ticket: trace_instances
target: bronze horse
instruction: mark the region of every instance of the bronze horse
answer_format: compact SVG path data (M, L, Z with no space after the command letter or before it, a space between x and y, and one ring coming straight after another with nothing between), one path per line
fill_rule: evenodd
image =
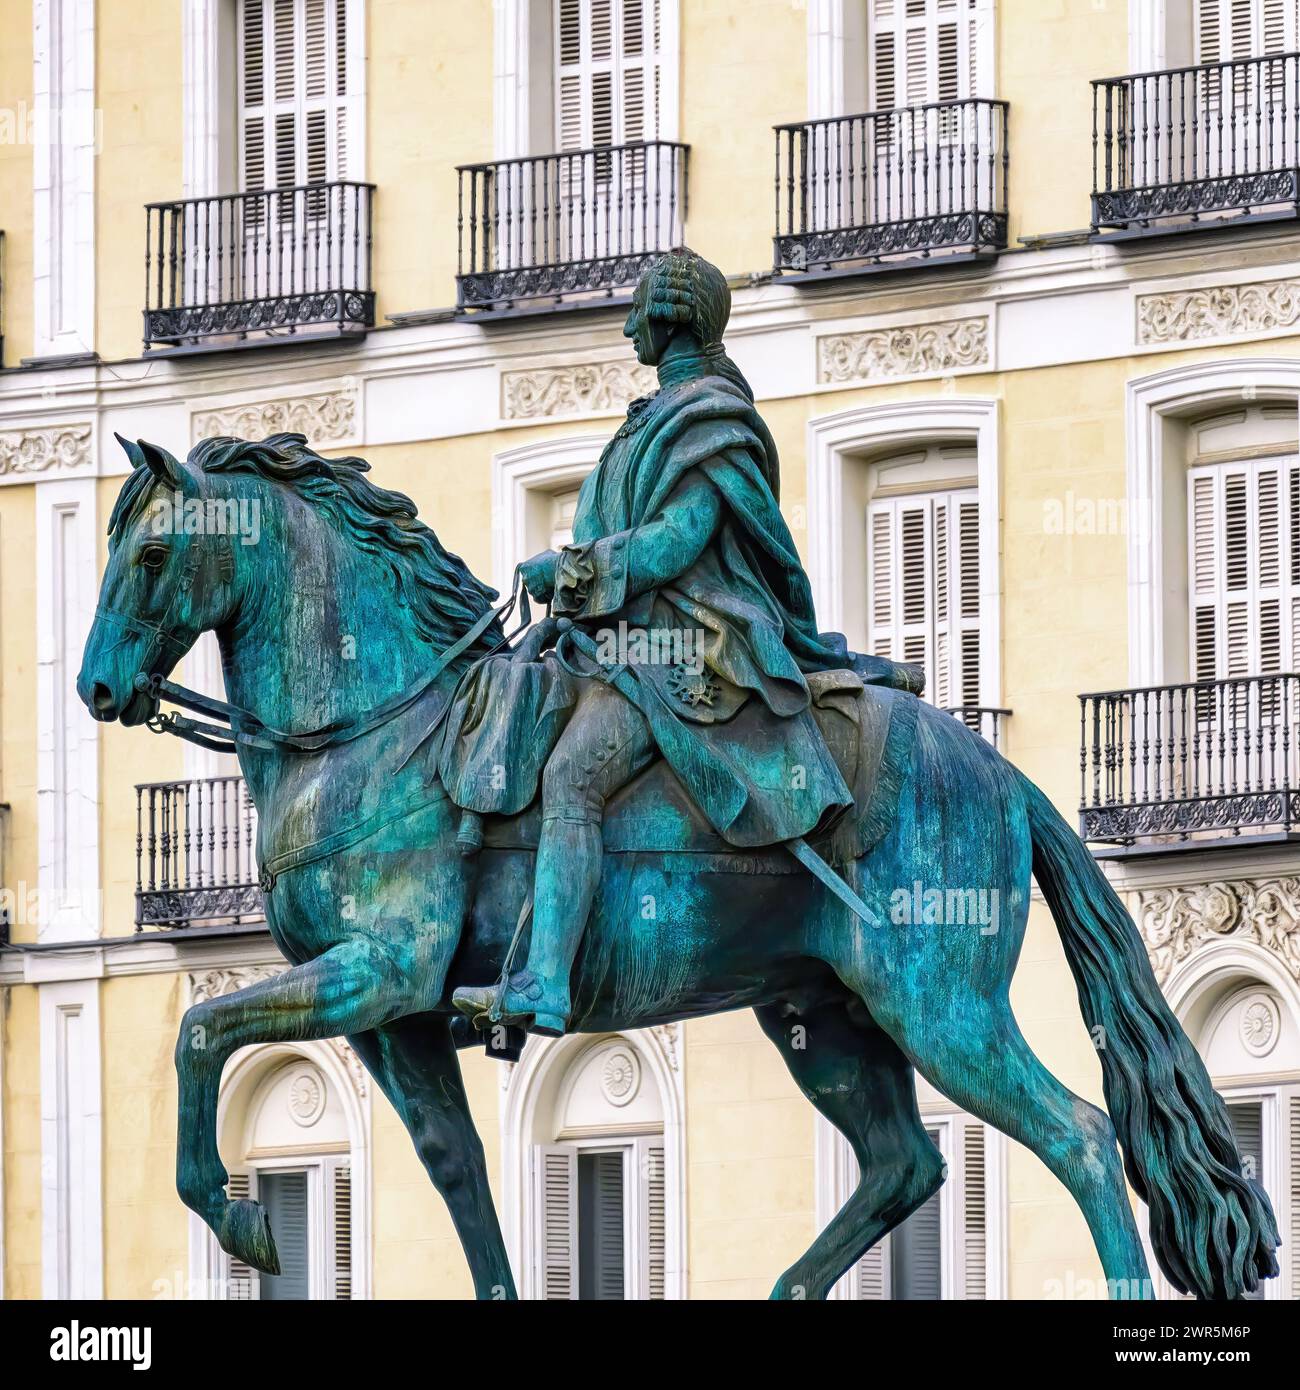
M1133 924L1082 844L1040 791L960 722L900 691L868 692L874 717L907 734L881 762L889 813L841 873L881 920L870 927L780 851L737 855L707 844L660 763L623 793L636 815L611 812L599 897L572 979L576 1028L605 1033L751 1006L805 1095L848 1138L862 1170L857 1190L775 1286L774 1297L823 1298L840 1274L940 1187L945 1168L916 1111L914 1068L954 1102L1032 1149L1068 1188L1087 1218L1107 1280L1123 1291L1150 1291L1148 1269L1123 1178L1150 1207L1152 1248L1174 1286L1204 1298L1238 1298L1275 1271L1276 1227L1266 1197L1243 1173L1223 1105L1160 992ZM439 783L428 734L466 666L501 642L489 591L418 521L409 499L370 484L363 460L320 458L299 435L203 441L184 464L154 445L127 445L134 463L111 520L111 551L77 689L96 718L138 725L155 716L160 683L204 630L218 634L240 764L257 810L268 927L292 967L277 977L190 1008L179 1032L179 1192L232 1256L274 1274L278 1263L266 1216L257 1202L229 1200L217 1142L217 1097L224 1062L242 1045L346 1036L400 1114L456 1225L480 1298L514 1296L514 1284L459 1072L451 995L457 984L499 973L533 879L528 817L492 828L477 860L458 852L456 812ZM1055 918L1101 1060L1109 1116L1068 1092L1032 1054L1009 1008L1009 985L1025 931L1032 871ZM915 884L998 894L997 931L916 921L890 908L896 890ZM259 503L261 539L250 546L200 527L159 534L149 504L160 488L194 503L199 517L239 501Z

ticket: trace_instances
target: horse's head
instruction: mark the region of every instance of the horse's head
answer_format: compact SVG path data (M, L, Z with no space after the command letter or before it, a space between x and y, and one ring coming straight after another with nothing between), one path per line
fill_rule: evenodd
M110 522L110 550L94 623L85 646L77 693L97 720L136 725L151 717L155 703L137 678L169 674L203 631L221 626L231 615L236 601L233 547L226 526L209 524L215 515L225 515L223 502L207 496L212 483L201 471L187 467L162 448L143 441L131 443L118 437L135 467L123 487Z

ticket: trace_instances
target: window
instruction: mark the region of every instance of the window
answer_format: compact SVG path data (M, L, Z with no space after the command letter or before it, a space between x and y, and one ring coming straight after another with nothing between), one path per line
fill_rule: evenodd
M273 1065L254 1088L246 1105L232 1106L227 1129L238 1128L235 1157L227 1160L230 1173L228 1192L231 1198L252 1197L265 1205L280 1256L281 1272L277 1277L261 1274L241 1262L222 1256L228 1298L283 1301L307 1299L348 1300L353 1296L353 1227L352 1160L346 1116L330 1081L310 1060L298 1057L282 1065Z
M920 105L931 102L960 100L981 94L979 20L975 0L872 0L869 27L870 104L873 111Z
M657 138L659 132L661 28L659 0L555 0L555 53L556 148L563 152Z
M862 1257L849 1276L849 1297L866 1300L883 1299L903 1301L987 1298L989 1260L987 1206L988 1148L990 1133L983 1124L963 1113L939 1119L929 1117L926 1132L944 1155L950 1174L942 1188ZM851 1182L857 1182L857 1164L851 1164Z
M923 483L924 472L945 466L941 451L932 450L922 459L889 461L875 470L878 479L900 478L899 483L879 482L868 508L869 650L876 655L920 665L927 674L927 697L942 708L981 704L980 626L979 503L975 487L940 488L927 492L910 490L911 485Z
M339 180L348 177L355 89L359 89L359 61L350 50L347 0L241 0L238 25L239 171L241 192Z
M1193 467L1188 478L1190 630L1193 679L1211 680L1294 671L1300 651L1300 464L1293 458L1244 458L1234 462Z
M1219 63L1294 51L1297 45L1297 18L1300 8L1296 0L1194 0L1194 50L1196 63Z
M525 1218L531 1228L533 1297L550 1300L659 1300L665 1298L667 1261L667 1196L663 1107L654 1079L644 1073L640 1054L624 1039L615 1036L580 1051L555 1084L550 1114L539 1119L542 1137L531 1149L532 1189L525 1198Z

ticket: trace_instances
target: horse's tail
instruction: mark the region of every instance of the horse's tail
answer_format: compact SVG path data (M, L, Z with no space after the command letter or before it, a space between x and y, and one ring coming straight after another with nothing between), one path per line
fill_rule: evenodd
M1152 1244L1161 1268L1179 1291L1213 1299L1237 1298L1257 1288L1259 1279L1277 1274L1278 1229L1268 1199L1257 1184L1244 1176L1224 1103L1214 1090L1203 1063L1161 993L1134 923L1087 849L1041 791L1021 777L1031 832L1033 873L1056 922L1077 987L1083 1016L1099 1051L1107 1106L1118 1135L1130 1184L1149 1207Z

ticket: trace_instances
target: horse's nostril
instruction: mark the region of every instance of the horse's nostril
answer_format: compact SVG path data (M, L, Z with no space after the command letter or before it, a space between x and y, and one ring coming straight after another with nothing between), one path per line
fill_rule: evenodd
M92 705L97 712L104 713L111 711L114 705L113 697L108 687L101 682L94 682L92 689Z

